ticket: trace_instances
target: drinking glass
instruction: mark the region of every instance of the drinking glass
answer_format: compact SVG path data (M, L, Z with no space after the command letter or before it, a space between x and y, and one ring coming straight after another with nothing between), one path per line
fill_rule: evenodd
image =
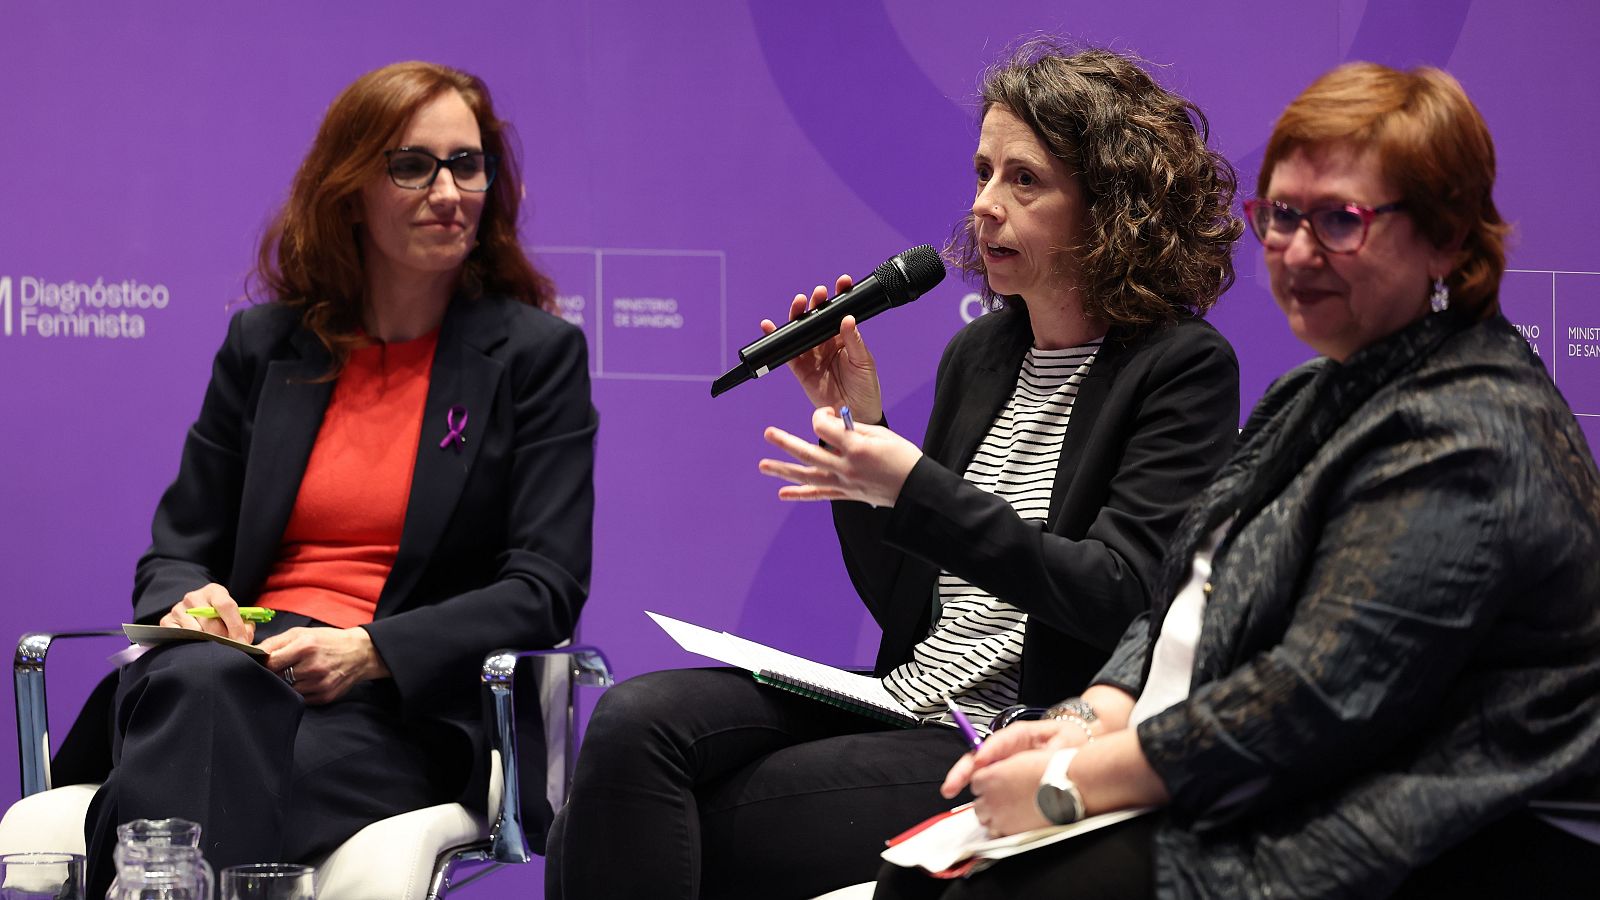
M231 866L224 869L221 876L221 900L314 900L314 868L304 865L277 863L258 863Z
M84 900L84 857L76 854L49 852L0 854L0 900Z

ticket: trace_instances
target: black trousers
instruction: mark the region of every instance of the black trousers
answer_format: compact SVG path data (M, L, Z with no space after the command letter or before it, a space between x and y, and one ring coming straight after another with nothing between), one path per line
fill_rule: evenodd
M103 896L114 874L111 858L118 824L135 819L179 817L202 825L202 852L216 871L238 863L306 860L329 851L369 823L406 811L451 800L453 779L441 775L441 764L402 726L398 694L388 680L360 683L336 703L309 707L287 684L250 656L215 643L166 644L122 668L114 705L113 770L93 800L85 824L90 896ZM280 613L258 638L298 625L318 625L302 616Z
M966 747L956 730L940 727L900 729L753 681L748 672L717 669L663 671L632 679L605 692L586 731L570 799L551 831L546 869L546 900L595 900L599 898L804 898L873 878L886 839L954 803L938 796L938 784Z

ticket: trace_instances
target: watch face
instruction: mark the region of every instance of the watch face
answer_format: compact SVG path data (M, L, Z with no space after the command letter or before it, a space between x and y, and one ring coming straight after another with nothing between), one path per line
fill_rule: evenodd
M1084 816L1081 803L1076 790L1046 784L1040 786L1036 793L1036 804L1048 820L1056 824L1069 824L1079 820Z

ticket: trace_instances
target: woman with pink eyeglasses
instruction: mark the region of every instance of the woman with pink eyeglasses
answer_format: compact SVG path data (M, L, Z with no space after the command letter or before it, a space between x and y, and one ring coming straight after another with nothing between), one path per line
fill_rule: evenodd
M1506 228L1493 203L1494 151L1485 123L1454 78L1434 68L1405 71L1359 62L1328 72L1291 103L1276 124L1246 216L1265 251L1273 296L1295 335L1319 356L1277 380L1250 416L1233 457L1193 505L1170 547L1151 613L1137 620L1074 708L1094 716L1013 724L956 764L943 786L948 797L970 784L979 819L997 836L1143 806L1154 812L1001 862L965 881L934 881L908 869L885 868L877 897L1008 898L1593 896L1600 850L1532 816L1529 803L1578 790L1600 763L1600 476L1579 426L1539 360L1498 310Z

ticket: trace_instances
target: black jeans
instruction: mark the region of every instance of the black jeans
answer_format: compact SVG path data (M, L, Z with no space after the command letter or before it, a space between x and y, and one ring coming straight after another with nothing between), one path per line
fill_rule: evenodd
M606 691L585 734L571 797L551 831L546 872L546 900L606 898L803 898L873 878L886 839L952 804L938 794L938 784L966 747L956 730L935 726L905 730L755 682L747 671L719 670L667 670L633 679Z

